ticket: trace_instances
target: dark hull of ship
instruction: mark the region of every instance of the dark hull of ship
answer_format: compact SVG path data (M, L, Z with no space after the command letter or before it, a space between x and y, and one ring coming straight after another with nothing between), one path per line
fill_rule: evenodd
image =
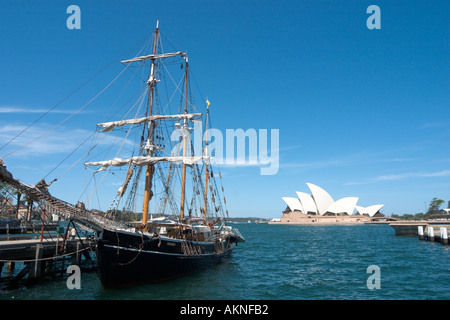
M234 247L229 241L219 243L190 241L147 236L139 233L130 233L118 231L103 230L97 245L97 256L98 268L101 282L104 289L114 288L162 281L182 276L202 269L219 262L226 256L230 255Z

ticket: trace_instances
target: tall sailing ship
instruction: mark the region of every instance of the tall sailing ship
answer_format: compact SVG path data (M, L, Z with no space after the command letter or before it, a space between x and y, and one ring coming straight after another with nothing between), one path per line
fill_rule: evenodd
M43 181L33 187L14 178L0 160L0 181L7 182L39 203L47 210L76 222L94 232L96 236L96 254L100 279L103 287L109 288L165 280L193 272L219 262L225 257L231 254L236 244L245 240L237 229L226 225L228 212L223 194L224 188L217 183L212 158L208 151L207 138L202 139L200 154L195 154L195 149L191 135L197 124L205 119L206 136L211 119L208 99L205 103L206 116L199 112L190 94L190 69L187 54L181 51L167 53L163 51L158 23L151 39L151 53L122 61L127 68L145 68L145 87L139 101L143 104L136 103L124 114L135 113L135 118L99 123L98 134L106 135L117 130L126 135L120 147L124 145L134 145L128 158L115 157L107 160L93 159L84 163L87 168L94 168L93 176L100 172L116 175L123 172L124 178L110 207L103 216L95 215L82 204L72 205L54 197L48 191L48 184ZM163 75L170 65L178 65L181 72L181 81L175 86L180 96L178 113L165 113L171 101L160 102L159 92L164 80L176 83L171 76ZM142 210L142 220L124 223L114 218L115 213L134 212ZM136 143L130 143L131 137L136 137ZM125 203L122 210L118 210L121 203Z

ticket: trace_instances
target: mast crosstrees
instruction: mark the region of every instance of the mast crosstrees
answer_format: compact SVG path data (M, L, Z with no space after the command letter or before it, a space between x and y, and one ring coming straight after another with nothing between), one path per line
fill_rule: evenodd
M109 160L84 162L86 166L101 167L94 172L103 171L110 167L120 167L124 166L139 167L145 167L145 182L142 212L142 225L146 226L149 216L149 204L154 195L155 172L158 172L158 178L162 178L165 197L163 207L170 199L179 201L179 217L181 221L185 218L185 214L189 209L189 217L191 217L194 204L201 203L201 206L195 205L195 210L201 211L206 219L207 209L207 182L200 187L192 183L193 193L190 203L186 201L187 191L187 166L192 168L200 162L204 163L205 176L210 174L206 166L210 159L207 154L199 155L189 154L195 149L191 146L189 121L201 119L202 114L197 112L189 113L187 108L197 108L192 105L192 101L188 101L189 91L188 83L189 79L189 65L187 55L181 51L170 53L159 53L159 39L160 33L158 27L154 31L152 53L121 61L123 63L140 63L144 61L151 61L147 82L147 110L145 116L131 119L106 122L97 124L100 133L108 133L117 128L129 126L128 132L134 125L143 125L144 129L140 155L123 158L119 156ZM182 95L183 112L178 114L157 114L155 106L157 102L157 87L159 80L159 66L164 66L164 70L169 71L164 63L159 64L161 59L179 57L183 59L184 75L184 82L182 91L177 85L174 92L178 91ZM169 155L161 145L162 137L157 131L160 126L160 121L173 121L176 120L175 126L180 134L180 141L172 151ZM173 178L178 175L181 181L179 199L171 190ZM165 177L160 167L169 162ZM196 195L201 190L202 200L194 201ZM180 150L176 151L177 147L184 150L180 156ZM119 192L121 197L124 192ZM193 177L199 174L194 173ZM200 178L196 183L200 183Z

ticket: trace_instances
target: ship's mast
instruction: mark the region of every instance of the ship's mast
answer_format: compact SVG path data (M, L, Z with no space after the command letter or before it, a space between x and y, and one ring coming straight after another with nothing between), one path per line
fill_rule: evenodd
M182 183L180 213L181 220L184 220L185 202L186 165L192 165L204 158L203 156L193 156L187 157L187 143L189 131L188 123L192 118L201 116L201 113L187 114L188 92L188 74L189 68L187 55L181 51L170 53L165 53L157 54L158 50L159 36L158 20L154 34L153 52L148 55L135 57L130 59L120 61L126 63L142 62L147 60L151 60L151 68L147 82L148 87L147 104L147 114L145 117L130 119L101 123L97 125L104 128L99 132L109 132L115 128L130 124L139 124L148 122L147 133L147 139L142 147L145 151L143 156L135 156L128 159L115 158L111 160L101 161L86 162L85 165L103 167L97 171L105 170L108 166L122 166L126 165L141 166L146 166L146 172L144 196L142 226L146 226L148 221L149 209L149 203L153 197L152 186L152 182L155 169L154 167L155 163L163 161L169 161L170 163L182 161ZM185 61L184 114L168 115L158 115L153 108L155 97L155 91L156 83L160 81L156 79L157 73L157 60L167 58L176 57L181 56ZM155 130L157 124L156 120L162 120L165 119L183 119L184 122L182 130L183 138L183 157L171 156L167 157L155 156L155 152L158 148L155 144L154 138ZM170 170L169 168L168 182L170 181Z
M183 161L182 170L182 178L181 193L180 216L180 220L184 219L185 196L186 171L186 165ZM185 78L184 109L184 113L187 113L187 98L188 90L187 86L188 80L188 58L186 55L185 60ZM186 137L188 128L187 124L188 124L187 120L185 119L184 118L183 133L182 131L183 137L183 157L186 157L186 153L187 141Z
M148 220L149 202L154 194L151 189L152 185L152 181L154 170L154 164L148 164L146 168L146 174L145 185L144 198L143 211L142 224L145 226ZM151 116L153 111L154 90L154 86L156 82L155 75L155 59L152 59L151 71L150 76L147 82L150 88L148 108L148 115ZM153 149L151 146L153 143L154 122L153 121L149 123L149 131L147 145L151 145L147 150L149 156L153 156ZM153 55L156 55L157 49L159 30L158 26L160 21L158 19L154 34Z
M207 189L209 173L208 170L208 166L206 162L205 165L205 175L204 194L204 218L208 217L207 216ZM207 99L207 106L206 125L206 137L205 148L205 152L204 156L207 156L208 150L207 152L208 136L208 127L209 107L209 102Z

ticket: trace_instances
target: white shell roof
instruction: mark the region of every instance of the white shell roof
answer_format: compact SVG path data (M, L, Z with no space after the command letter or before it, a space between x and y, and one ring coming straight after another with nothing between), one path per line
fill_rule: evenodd
M367 214L371 217L375 215L384 205L374 205L366 207L355 206L357 211L362 215L363 214Z
M356 205L358 198L356 197L346 197L338 200L331 205L327 210L329 212L337 214L340 213L347 213L348 215L352 215Z
M307 214L309 212L317 213L317 210L316 205L312 196L306 193L297 191L296 193L297 193L298 198L299 198L304 210L303 212Z
M286 197L282 198L292 211L299 210L305 213L311 212L322 215L328 212L337 214L340 213L345 213L352 215L355 208L361 214L366 214L372 217L385 205L374 205L367 207L356 206L358 199L357 197L347 197L334 201L332 197L323 189L316 185L309 183L307 183L312 195L302 192L296 191L298 198Z
M327 212L327 210L334 202L333 198L323 189L318 186L315 185L310 183L306 183L309 188L311 192L318 210L318 214L322 215Z
M290 209L292 211L299 210L303 212L304 212L303 209L302 205L299 200L298 198L290 197L282 197L282 198L286 203Z

